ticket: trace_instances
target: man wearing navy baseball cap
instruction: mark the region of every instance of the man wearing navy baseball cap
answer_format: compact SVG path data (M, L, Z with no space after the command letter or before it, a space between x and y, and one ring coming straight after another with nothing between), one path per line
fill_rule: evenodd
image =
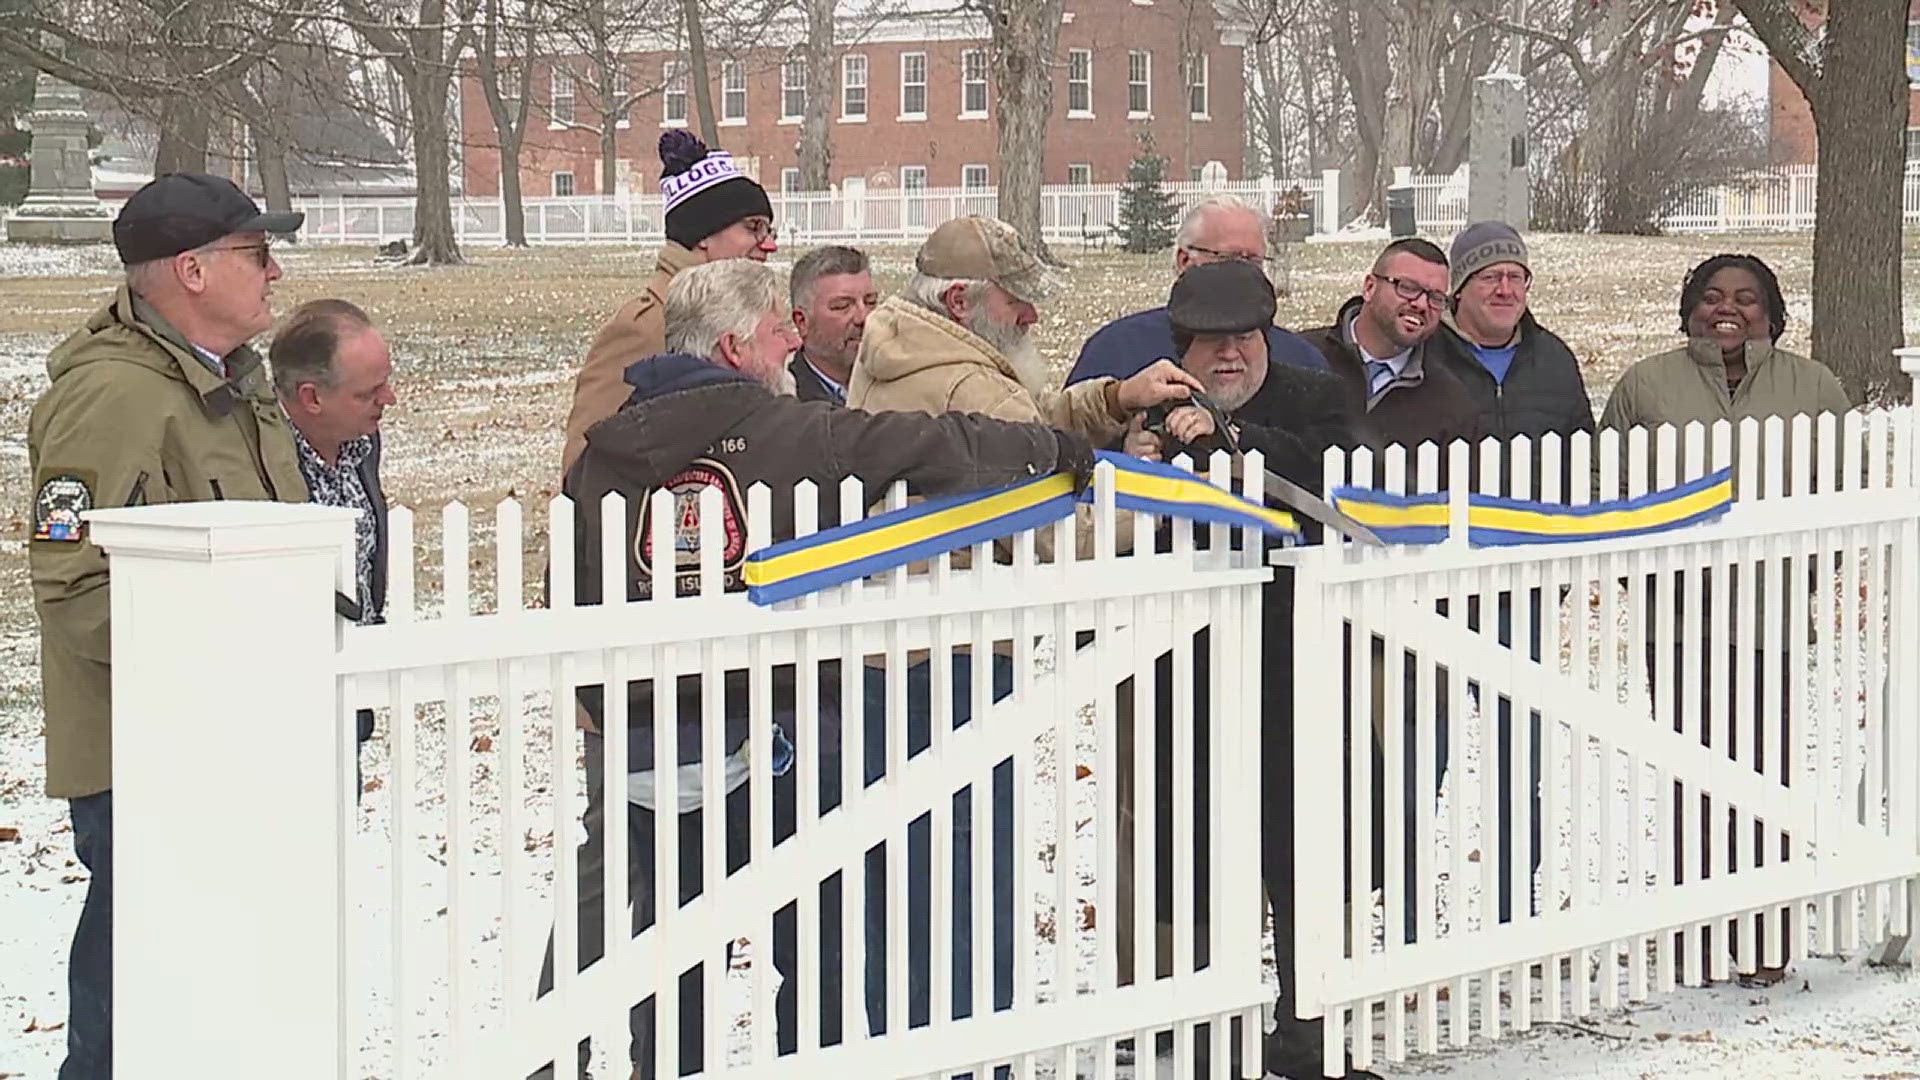
M89 509L225 499L307 502L308 493L288 424L250 341L272 324L271 291L281 274L267 237L299 228L302 213L265 213L229 180L201 174L167 174L152 180L129 199L114 222L113 237L127 276L111 300L52 352L47 365L51 382L32 409L28 437L32 490L29 562L40 631L48 796L69 800L75 851L91 874L70 953L68 1051L59 1080L105 1080L112 1070L113 841L109 568L104 554L92 544L82 514ZM143 703L121 701L121 712L136 716Z

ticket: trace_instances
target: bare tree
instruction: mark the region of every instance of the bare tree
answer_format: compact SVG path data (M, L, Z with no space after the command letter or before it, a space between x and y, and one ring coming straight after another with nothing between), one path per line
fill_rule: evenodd
M989 25L993 80L999 106L996 112L1000 174L998 201L1000 217L1015 228L1044 260L1059 264L1044 240L1041 191L1044 178L1046 129L1051 110L1063 0L966 0L966 8L985 16Z
M450 11L448 0L418 0L418 8L410 13L371 10L368 0L341 0L346 24L398 73L405 85L415 172L416 200L410 262L416 264L456 264L463 261L451 219L451 135L448 115L454 72L462 55L472 43L471 10Z
M702 138L710 146L718 144L718 133L712 101L704 20L698 0L681 0L682 27L687 43L694 100Z
M507 246L527 247L524 207L520 171L529 110L532 71L539 24L539 8L529 3L516 15L504 13L501 0L484 0L476 69L496 135L500 164L504 236Z
M835 84L835 70L842 60L836 41L836 0L804 0L807 38L805 58L806 68L806 105L802 120L798 159L801 188L810 191L824 191L830 186L832 151L830 127Z
M549 0L559 54L552 62L576 78L584 75L596 108L589 114L551 118L569 127L587 129L599 135L600 193L609 196L618 191L619 133L636 105L670 91L683 95L690 77L685 63L679 57L684 40L680 35L682 8L668 0ZM662 65L638 72L630 54L644 41L652 49L664 44L670 56ZM669 28L670 39L661 41L661 28Z
M1907 398L1912 388L1892 360L1891 350L1903 342L1901 316L1902 150L1909 91L1903 56L1907 5L1881 0L1827 0L1823 25L1816 31L1802 22L1801 5L1787 0L1735 0L1748 22L1811 105L1819 151L1813 279L1812 354L1837 372L1855 404Z

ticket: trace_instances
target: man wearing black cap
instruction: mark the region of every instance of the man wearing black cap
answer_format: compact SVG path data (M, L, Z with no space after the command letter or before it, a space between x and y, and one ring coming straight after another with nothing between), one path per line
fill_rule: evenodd
M76 853L92 874L70 955L68 1049L59 1080L91 1080L111 1076L112 858L110 638L107 560L90 541L79 514L90 509L225 499L306 502L308 495L286 418L249 340L271 326L271 289L282 273L268 245L268 234L293 232L303 221L303 213L266 213L228 180L200 174L165 174L128 199L112 228L127 280L110 302L53 351L47 364L51 382L31 411L28 442L33 489L29 557L41 642L48 795L69 800Z
M1243 260L1191 266L1174 284L1167 306L1178 363L1202 383L1209 398L1225 413L1240 448L1261 450L1267 468L1312 491L1321 487L1323 454L1329 446L1351 446L1359 440L1351 395L1338 376L1269 361L1266 333L1277 309L1272 285L1258 267ZM1280 982L1276 1029L1267 1040L1264 1067L1271 1077L1319 1076L1319 1024L1293 1018L1293 658L1293 584L1290 570L1283 568L1266 590L1262 644L1262 875L1274 916L1276 960ZM1150 460L1187 452L1197 459L1216 447L1206 438L1196 446L1174 444L1136 423L1130 426L1125 449ZM1169 692L1157 702L1161 762L1172 761ZM1196 692L1208 686L1204 671L1195 671ZM1195 702L1195 717L1207 716L1204 695ZM1195 761L1208 760L1204 746L1196 749ZM1195 877L1205 880L1205 866L1196 866ZM1205 724L1194 724L1204 738ZM1156 685L1171 687L1165 676Z
M664 227L666 238L657 256L655 274L644 291L621 308L600 330L577 377L572 405L566 422L562 475L569 471L585 447L586 429L619 411L632 391L622 378L629 364L666 352L664 307L667 285L677 272L706 261L742 257L764 262L777 248L772 208L764 188L738 169L728 152L709 148L688 130L674 129L662 134L658 148L662 163L661 188L665 206Z

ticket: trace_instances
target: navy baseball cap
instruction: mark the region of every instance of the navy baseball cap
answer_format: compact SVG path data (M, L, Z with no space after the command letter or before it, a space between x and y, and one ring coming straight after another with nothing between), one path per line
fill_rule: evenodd
M155 178L130 196L113 223L114 242L123 264L130 266L192 250L233 234L245 232L292 233L304 223L304 212L267 213L227 178L197 173L168 173Z

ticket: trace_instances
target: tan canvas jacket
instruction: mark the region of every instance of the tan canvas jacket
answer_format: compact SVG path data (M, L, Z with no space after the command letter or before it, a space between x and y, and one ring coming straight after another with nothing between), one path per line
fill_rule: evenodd
M625 304L599 331L576 378L573 398L565 429L562 476L571 469L585 447L585 433L592 425L618 412L631 394L624 380L625 369L634 362L665 352L665 294L671 278L680 271L704 261L702 255L667 240L658 253L655 273L643 292Z

